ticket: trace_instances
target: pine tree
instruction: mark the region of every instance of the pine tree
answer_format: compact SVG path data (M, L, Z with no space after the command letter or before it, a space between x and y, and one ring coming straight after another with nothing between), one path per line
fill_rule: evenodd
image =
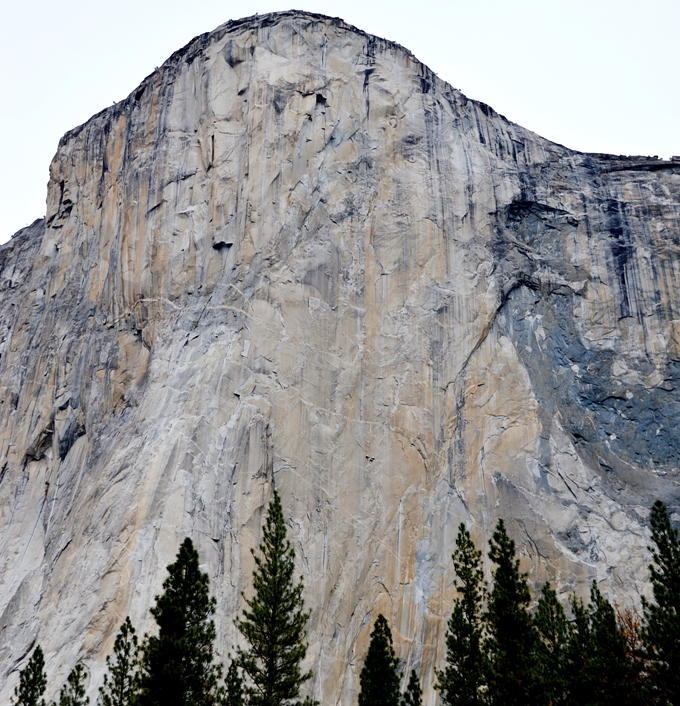
M269 505L261 542L257 552L252 551L256 566L253 576L254 596L245 600L247 606L236 624L250 647L238 650L238 662L246 677L245 692L249 706L287 706L299 703L300 688L311 676L311 672L303 672L300 667L307 650L305 631L310 613L305 611L302 597L303 583L294 579L294 551L287 537L279 493L275 492Z
M537 637L536 646L536 662L537 682L542 702L555 706L569 703L568 690L567 654L570 632L570 626L563 608L550 584L546 583L542 588L534 618Z
M598 681L602 686L595 692L599 694L599 702L605 706L641 706L646 703L642 690L641 664L630 652L628 642L624 634L622 625L612 605L601 593L593 580L591 592L590 619L594 646L592 657L600 675Z
M391 632L386 618L381 614L377 618L371 635L367 655L360 676L360 692L358 702L359 706L399 706L400 699L398 663L394 653Z
M401 702L402 706L422 706L422 693L419 680L415 670L411 670L410 676L406 691L403 696Z
M613 608L593 582L591 589L590 602L587 607L577 598L572 598L573 621L566 651L568 698L567 703L588 706L640 706L645 703L642 697L639 670L636 662L631 659L626 640Z
M141 652L138 706L202 706L219 702L222 697L221 682L221 668L215 661L214 651L215 629L212 617L215 610L215 600L210 597L208 577L199 570L199 557L190 539L186 538L180 548L175 562L168 566L168 576L163 585L163 593L158 596L151 612L158 626L158 636L146 636Z
M104 677L104 681L99 690L99 706L132 706L137 695L138 679L138 641L135 630L129 618L126 617L118 632L114 644L113 655L107 657L106 661L108 672Z
M653 544L650 548L652 555L652 562L649 567L652 592L652 600L643 599L643 639L645 656L649 663L651 680L654 686L656 699L663 704L680 704L680 539L678 530L672 527L667 508L660 500L653 504L650 516L651 536Z
M46 687L46 677L44 665L44 656L41 646L37 645L25 667L21 671L19 675L19 683L15 689L12 702L12 706L45 706L44 694Z
M612 605L602 595L594 581L591 586L590 617L590 626L592 638L591 649L587 662L592 673L591 681L593 686L592 702L598 706L632 706L642 703L639 691L639 681L635 663L630 660L626 642Z
M495 565L493 583L485 618L489 633L486 642L489 660L489 695L492 706L529 706L537 702L535 671L534 672L535 632L528 610L530 595L526 577L519 569L519 561L515 556L515 544L507 535L503 519L499 521L490 543L489 557Z
M227 672L226 680L226 696L224 702L224 706L245 706L243 682L236 662L232 661Z
M67 681L60 691L59 699L56 706L88 706L90 697L86 697L85 684L88 674L84 666L79 662L71 671L67 678Z
M456 586L459 596L455 601L447 627L446 644L447 649L445 668L436 673L437 680L436 689L440 691L443 703L452 706L481 706L484 702L485 668L485 657L482 647L483 636L482 613L482 604L484 593L483 573L481 567L481 551L477 550L465 525L461 523L456 540L456 548L452 557L455 572L458 580Z
M590 623L590 618L588 610L580 598L572 595L571 602L572 618L566 646L565 674L568 694L567 703L588 705L593 703L592 699L596 686L590 664L591 657L593 650L593 638Z

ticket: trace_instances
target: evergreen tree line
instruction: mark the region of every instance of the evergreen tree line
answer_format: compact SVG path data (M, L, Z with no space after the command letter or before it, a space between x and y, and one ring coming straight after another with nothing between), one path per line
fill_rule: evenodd
M168 575L151 611L158 630L140 640L129 618L125 619L115 639L112 654L106 658L107 669L97 699L97 706L317 706L310 698L300 698L301 687L311 678L311 672L302 672L301 663L308 649L304 631L310 614L305 611L302 597L303 583L294 576L294 550L287 538L280 497L275 490L268 509L259 550L254 550L253 597L244 598L246 608L235 622L247 646L235 650L225 674L223 665L218 662L214 649L216 634L213 618L216 608L215 599L210 596L208 576L200 571L198 554L189 538L184 540L173 563L168 566ZM42 648L38 644L20 675L11 706L47 706L44 696L47 684ZM87 706L86 685L89 674L80 662L71 671L56 700L49 706Z
M533 602L526 574L521 572L514 544L500 519L489 543L488 555L493 567L491 584L485 583L481 555L464 524L460 524L453 557L457 594L447 626L445 663L435 673L435 687L443 704L450 706L643 706L672 706L680 704L680 538L663 503L656 502L651 511L650 599L642 599L642 614L615 609L592 582L588 603L572 595L565 609L552 586L546 583ZM254 555L253 593L236 624L247 646L234 651L225 674L214 653L214 599L209 596L208 577L200 571L197 553L188 537L182 545L151 611L158 632L140 640L128 617L117 635L97 701L98 706L317 706L310 697L301 698L301 690L312 674L300 668L307 649L305 630L309 615L304 609L302 581L294 578L294 553L286 534L280 499L276 491L267 512L262 541ZM401 673L387 620L380 614L375 621L360 678L359 706L421 706L422 696L418 675L412 670L407 681ZM21 673L12 704L16 706L45 706L46 679L43 654L39 644ZM85 667L77 664L51 706L87 706Z
M485 584L480 552L463 523L459 527L453 559L457 593L447 628L445 662L436 672L435 687L443 704L455 706L680 706L680 539L662 502L656 502L651 510L652 561L650 565L651 599L642 599L642 618L631 610L617 611L592 582L588 604L572 595L566 610L550 583L544 584L537 599L533 603L526 574L521 572L513 541L509 538L503 521L499 520L489 544L488 555L493 567L491 586ZM421 703L420 684L412 671L406 692L400 696L398 688L401 678L387 621L381 614L375 623L361 677L360 706L410 706Z

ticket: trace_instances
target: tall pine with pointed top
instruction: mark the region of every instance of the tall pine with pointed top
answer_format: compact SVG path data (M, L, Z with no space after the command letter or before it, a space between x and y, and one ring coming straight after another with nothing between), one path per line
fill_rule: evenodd
M634 706L642 703L639 693L639 687L634 663L629 659L626 641L616 617L615 610L593 581L591 585L591 593L589 609L590 625L592 638L591 649L588 659L588 665L592 673L592 681L594 685L591 695L592 703L598 706L615 706L619 705Z
M680 536L677 529L672 526L667 508L660 500L653 505L650 515L651 535L653 544L650 548L653 562L649 565L652 593L652 600L643 599L643 637L645 656L648 661L656 698L663 704L680 704Z
M461 523L456 540L456 547L452 559L457 579L456 588L458 592L447 627L446 642L446 660L444 668L436 672L436 689L440 692L443 703L449 706L481 706L484 702L484 693L486 661L482 646L483 637L482 604L485 591L481 563L481 551L477 550L465 525Z
M407 688L401 700L401 706L422 706L422 692L419 680L415 670L411 670L410 676Z
M495 566L493 573L493 585L490 594L485 618L488 629L486 644L489 662L489 694L491 706L530 706L538 702L536 678L534 661L536 637L532 619L528 611L530 596L526 574L520 572L514 543L507 534L503 520L499 520L489 545L489 557Z
M572 618L569 622L569 629L565 652L565 670L568 696L567 703L572 704L590 704L595 687L592 669L590 663L594 648L592 631L590 621L589 611L583 600L575 595L571 595L570 603Z
M158 634L146 637L141 649L140 685L137 706L203 706L220 702L223 696L221 686L221 667L216 663L214 653L215 627L212 619L215 609L215 600L209 596L208 576L200 571L198 554L190 539L186 538L181 545L174 563L168 566L168 576L163 585L163 593L158 596L151 612L158 626Z
M360 676L359 706L399 706L400 698L399 683L400 679L397 661L394 652L391 633L388 622L383 615L379 614L375 622L371 636L368 650Z
M567 650L570 636L570 625L563 608L557 597L556 593L549 583L544 583L534 616L534 624L537 636L535 661L537 673L537 683L545 701L552 706L565 706L569 703Z
M107 672L104 677L104 684L100 687L98 705L103 706L132 706L137 695L138 683L138 641L135 630L129 618L126 617L118 632L114 643L113 654L106 658Z
M19 675L19 683L15 689L14 696L11 702L12 706L45 706L44 694L46 687L46 678L43 652L41 646L37 645L25 667L21 671Z
M52 706L88 706L90 698L86 696L86 692L85 683L88 676L88 672L82 664L78 663L71 671L68 676L66 682L60 691L59 700Z
M305 609L302 596L303 584L301 579L296 580L294 574L295 553L287 537L280 497L276 489L269 505L261 542L257 551L252 551L256 566L253 575L253 596L245 599L246 607L236 625L248 644L247 648L238 650L238 663L244 674L244 686L248 706L289 706L302 703L299 698L302 685L311 678L311 672L302 672L301 665L307 651L306 630L309 614Z

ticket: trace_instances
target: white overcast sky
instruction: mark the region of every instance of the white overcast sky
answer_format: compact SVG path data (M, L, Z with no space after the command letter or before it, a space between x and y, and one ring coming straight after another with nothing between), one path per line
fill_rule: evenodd
M127 96L141 80L190 39L230 19L294 7L340 17L366 31L402 43L441 77L472 98L483 100L511 120L576 150L667 156L680 154L680 92L678 83L680 64L680 0L411 0L346 0L342 2L221 0L11 0L4 6L0 28L0 75L2 82L0 117L0 243L21 227L44 215L48 167L61 135L103 108Z

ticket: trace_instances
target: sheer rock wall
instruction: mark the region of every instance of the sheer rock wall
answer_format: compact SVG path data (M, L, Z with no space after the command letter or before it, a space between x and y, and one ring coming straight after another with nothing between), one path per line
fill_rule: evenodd
M379 611L388 616L405 669L420 669L429 704L453 592L451 556L458 523L466 522L481 545L502 515L536 583L549 578L567 593L597 579L609 597L634 602L646 579L646 517L655 497L676 506L680 444L680 293L680 162L577 153L543 139L445 84L403 48L332 19L293 11L230 22L181 49L125 99L64 136L51 166L46 216L0 247L0 681L0 700L6 701L33 641L42 643L54 689L80 656L91 666L93 694L117 629L127 613L143 631L151 602L184 535L196 541L218 601L220 648L226 655L237 636L231 621L250 582L251 558L273 482L281 493L311 612L309 663L315 671L314 695L323 704L353 702L371 624Z

